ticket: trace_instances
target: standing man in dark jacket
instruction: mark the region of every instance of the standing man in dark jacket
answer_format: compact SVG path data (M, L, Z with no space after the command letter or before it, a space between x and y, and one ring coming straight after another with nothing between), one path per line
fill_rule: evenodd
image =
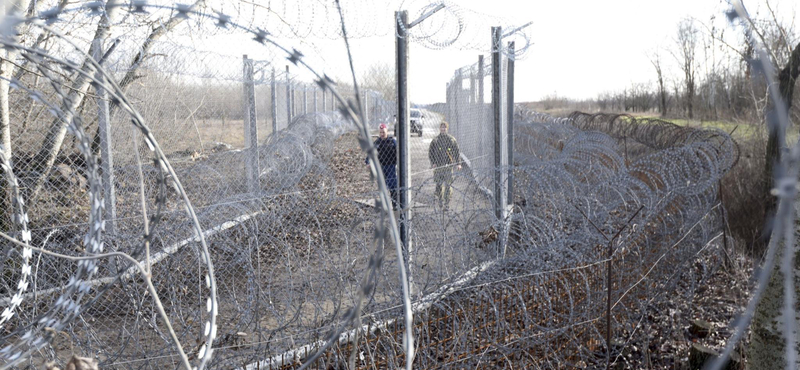
M393 211L397 209L397 187L398 183L396 170L397 158L397 146L395 138L388 137L388 129L385 123L379 126L379 136L374 142L374 146L376 147L379 160L385 179L386 186L390 190ZM368 164L368 158L364 162Z
M446 121L442 121L440 125L440 134L434 138L429 147L429 159L431 164L431 168L434 169L434 180L436 184L435 192L438 203L443 210L448 210L452 193L452 184L454 181L453 172L454 168L460 170L461 168L461 163L459 147L455 138L447 133L449 126Z

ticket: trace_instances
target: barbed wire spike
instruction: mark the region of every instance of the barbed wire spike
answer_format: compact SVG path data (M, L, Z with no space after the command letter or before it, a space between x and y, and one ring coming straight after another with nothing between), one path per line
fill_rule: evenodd
M131 3L131 8L130 12L133 13L146 14L150 13L144 8L148 5L147 0L133 0Z
M349 116L349 110L348 108L344 106L339 106L337 110L340 111L338 112L344 116Z
M180 4L180 3L175 5L175 10L179 13L175 16L178 18L184 19L188 19L190 18L189 13L192 9L192 6L187 4Z
M316 80L314 82L324 91L328 89L329 88L328 84L323 77L318 79L314 79Z
M733 8L726 10L725 13L727 20L731 23L732 23L737 19L739 18L739 15L737 11Z
M252 39L261 44L265 44L267 38L270 34L269 32L264 30L258 27L254 33L255 35Z
M231 21L231 16L224 14L220 12L217 12L217 20L216 25L221 28L226 29L228 29L228 26Z
M291 52L289 57L287 57L288 60L295 65L297 65L297 64L304 55L299 51L298 50L293 48L292 52Z
M58 21L59 21L59 16L61 12L62 11L58 8L51 8L51 9L43 11L39 14L39 18L45 21L45 24L50 25Z
M17 13L13 12L4 16L0 22L0 37L4 40L10 41L16 39L19 35L18 26L26 20ZM4 48L8 46L5 44ZM10 43L14 43L13 41Z
M103 2L99 1L93 1L83 4L83 8L91 10L90 11L90 15L96 16L104 14L102 13L104 12L100 10L105 8Z

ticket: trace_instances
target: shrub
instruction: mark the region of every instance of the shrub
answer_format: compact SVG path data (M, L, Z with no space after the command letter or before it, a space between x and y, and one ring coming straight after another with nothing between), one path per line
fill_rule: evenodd
M720 186L722 199L727 213L728 230L741 248L740 252L745 252L755 257L760 256L765 249L768 235L766 216L768 205L775 199L767 193L769 180L764 171L765 167L765 159L766 137L762 130L752 129L751 132L740 132L735 136L740 148L740 156L734 167L722 178Z

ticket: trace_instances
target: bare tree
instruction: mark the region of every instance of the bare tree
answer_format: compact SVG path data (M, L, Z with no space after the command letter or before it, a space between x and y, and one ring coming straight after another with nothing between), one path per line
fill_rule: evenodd
M43 186L49 170L55 162L64 140L68 123L72 119L71 115L83 102L91 82L89 78L84 75L79 75L73 88L64 103L67 116L54 120L45 136L41 148L29 165L29 169L36 174L29 197L34 199ZM160 20L154 21L151 31L143 43L139 53L135 56L128 71L121 81L121 86L126 86L136 78L137 70L147 56L156 40L173 29L186 18L176 14L166 21ZM108 6L114 2L110 0L107 4L107 12L100 19L87 55L94 55L96 50L103 47L100 42L108 36L113 23L111 19L116 11L120 11L117 5ZM191 5L192 10L199 5L205 4L205 0L197 0ZM89 60L85 60L82 67L85 72L91 69Z
M657 49L654 53L649 56L650 62L654 67L656 71L657 75L658 86L659 100L659 110L661 118L666 116L666 96L667 94L663 76L660 53Z
M32 190L29 197L33 199L43 186L49 170L54 164L65 138L68 124L74 119L75 110L82 104L92 80L88 77L94 68L88 57L84 61L81 68L86 74L76 73L76 82L64 102L62 108L65 113L63 117L55 118L52 122L48 131L45 136L40 150L29 164L29 170L37 174L31 185ZM107 6L106 11L101 17L94 33L93 40L86 55L94 55L98 49L103 47L102 42L110 33L113 22L114 14L118 12L118 6Z
M12 158L10 113L9 98L9 81L15 70L14 61L18 58L20 53L18 49L14 49L8 48L3 50L2 60L0 63L0 143L3 147L3 153L6 158ZM30 0L17 0L9 4L3 5L2 13L9 15L16 13L21 13L29 8Z
M795 259L792 276L786 276L786 271L781 271L780 264L776 263L768 284L763 296L756 309L751 330L752 334L749 352L750 365L752 369L784 369L787 365L787 359L783 357L786 352L784 337L784 320L795 320L800 326L800 314L796 306L792 313L794 317L785 317L784 308L784 283L787 278L795 280L795 298L800 294L800 244L796 243L793 253ZM797 44L791 53L786 65L778 71L779 92L784 104L782 113L787 117L792 105L793 94L800 71L800 43ZM780 160L780 152L785 143L780 143L783 138L779 134L777 128L770 127L767 149L767 167L771 175L773 164ZM779 114L777 105L773 101L768 108L768 115ZM783 250L783 235L772 235L771 238L781 240L778 250ZM800 201L796 201L795 207L796 212L800 206ZM797 360L793 367L800 366L800 359ZM800 348L794 348L795 354L800 353ZM800 232L795 225L795 237Z
M675 40L678 51L672 55L678 60L683 75L685 94L685 104L688 118L692 119L694 116L693 102L695 94L696 84L695 80L697 67L696 50L698 39L698 30L693 19L687 18L679 22L677 37Z
M150 31L130 63L125 74L118 84L121 89L125 90L133 82L142 77L139 73L139 68L151 55L152 48L160 38L167 34L180 24L186 18L178 16L174 16L165 22L162 21L154 22L150 25ZM100 129L98 125L94 134L92 144L92 152L97 153L100 147ZM191 9L203 8L206 4L207 0L196 0L189 8ZM115 103L111 108L110 116L113 116L114 112L118 107Z
M373 90L381 94L384 99L389 100L394 100L396 95L395 73L394 66L386 63L374 63L368 67L366 73L363 74L362 82L361 86L366 89Z
M794 90L796 81L800 72L800 42L789 55L789 58L786 64L778 73L779 90L780 96L784 103L784 112L777 112L778 107L772 101L768 106L768 117L773 114L784 114L788 117L794 95ZM779 162L781 158L780 152L782 147L785 147L786 143L780 141L776 127L773 125L768 125L769 133L767 145L767 172L771 177L773 164Z
M706 32L701 33L699 38L702 43L702 49L703 57L702 61L703 69L703 76L700 77L700 82L696 84L696 91L700 98L700 105L695 107L695 113L699 113L702 117L709 118L716 120L718 116L717 98L719 77L718 72L717 49L718 30L715 21L717 15L711 15L708 25L701 22L697 22L704 27Z

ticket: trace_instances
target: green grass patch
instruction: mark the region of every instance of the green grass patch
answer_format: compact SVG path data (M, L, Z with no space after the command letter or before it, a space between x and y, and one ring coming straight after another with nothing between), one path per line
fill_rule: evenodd
M641 116L636 119L657 119L675 124L679 126L697 128L715 128L731 134L736 139L748 139L760 136L765 138L767 133L765 127L760 125L739 122L735 122L720 120L700 120L681 118L664 118L656 116ZM788 135L790 139L796 140L798 136L798 129L791 128Z
M697 127L704 128L716 128L728 132L732 132L737 126L743 126L741 123L719 120L708 121L704 120L691 120L683 118L663 118L655 116L644 116L635 118L652 119L657 119L673 123L679 126ZM740 127L736 130L743 129Z

